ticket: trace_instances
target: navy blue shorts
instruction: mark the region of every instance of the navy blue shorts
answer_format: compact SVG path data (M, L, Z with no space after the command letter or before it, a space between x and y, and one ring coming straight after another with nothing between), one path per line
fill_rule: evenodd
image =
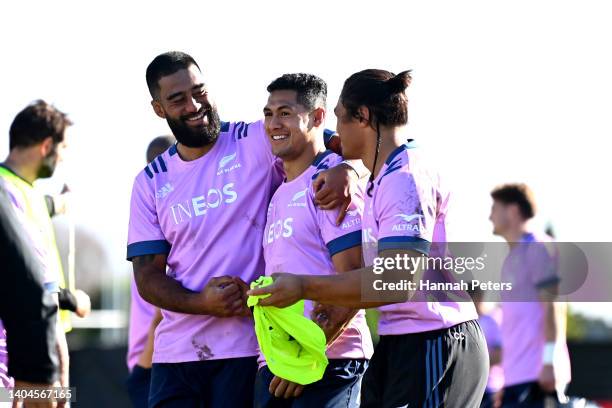
M138 365L135 365L132 370L126 381L126 388L131 401L134 408L148 408L148 400L150 388L151 374L151 369L144 368Z
M255 377L257 370L257 357L251 357L178 363L154 363L152 369L151 388L149 396L149 408L172 408L176 407L197 408L235 407L240 408L252 407Z
M257 374L255 385L255 393L254 408L308 408L312 407L323 408L339 408L358 407L359 403L361 384L361 380L368 364L368 360L358 359L335 359L330 360L323 377L320 381L307 385L299 397L287 399L274 397L269 391L269 385L274 376L266 366L262 367Z
M363 380L361 407L368 408L421 407L426 408L470 408L479 407L485 390L488 376L489 358L486 343L480 327L476 320L471 320L446 329L410 334L381 336Z

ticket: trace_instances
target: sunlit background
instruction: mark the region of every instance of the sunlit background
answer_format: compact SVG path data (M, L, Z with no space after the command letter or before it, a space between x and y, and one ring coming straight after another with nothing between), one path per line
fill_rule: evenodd
M46 192L58 192L66 182L73 191L69 216L77 224L77 285L93 293L98 308L121 311L100 322L113 327L124 325L130 264L124 260L132 179L145 165L145 147L153 137L170 132L165 122L153 114L145 81L145 67L157 54L170 50L188 51L199 62L224 120L258 120L267 96L266 85L284 72L313 72L328 81L330 107L335 104L344 79L352 73L365 68L384 68L397 72L409 68L415 71L410 93L410 130L414 138L431 151L454 191L454 240L493 241L489 220L489 191L498 183L523 180L535 190L540 210L533 228L542 229L551 224L560 241L609 241L612 229L609 148L612 135L612 74L610 13L605 2L587 1L433 1L305 1L213 2L195 1L101 2L13 1L0 4L0 157L8 154L8 129L14 116L29 102L41 97L68 113L75 123L69 135L69 154L54 178L40 185ZM573 304L573 310L606 318L612 317L606 304ZM61 251L66 252L67 216L56 220ZM328 128L336 126L333 114L328 119Z

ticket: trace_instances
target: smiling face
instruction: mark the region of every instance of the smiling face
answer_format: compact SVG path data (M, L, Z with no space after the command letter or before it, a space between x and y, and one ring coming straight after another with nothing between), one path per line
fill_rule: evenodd
M325 109L320 107L310 111L297 101L297 91L291 90L278 90L270 93L267 104L264 108L264 123L266 132L271 142L273 154L284 160L290 160L299 157L305 149L306 145L313 142L315 136L312 131L314 127L318 127L323 125L325 114Z
M213 143L216 139L220 130L220 119L215 105L211 99L204 83L202 74L198 68L192 64L186 69L182 69L172 74L162 77L158 82L159 89L158 96L152 103L154 110L159 117L166 119L174 135L179 143L189 147L201 147Z

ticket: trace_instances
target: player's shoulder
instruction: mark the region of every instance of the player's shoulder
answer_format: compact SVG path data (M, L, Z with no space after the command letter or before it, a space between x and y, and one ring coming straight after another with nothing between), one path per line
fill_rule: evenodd
M238 142L246 142L249 140L260 137L264 132L263 120L259 120L252 122L241 121L229 122L222 122L221 129L221 136L228 137L233 141Z
M308 169L310 176L310 181L314 181L318 176L322 172L336 166L343 161L342 157L330 150L325 150L327 151L322 152L317 155ZM311 182L310 186L312 191L313 187Z

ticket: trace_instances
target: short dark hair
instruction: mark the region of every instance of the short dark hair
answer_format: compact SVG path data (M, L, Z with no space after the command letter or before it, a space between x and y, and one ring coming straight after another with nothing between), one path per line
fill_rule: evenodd
M360 119L359 107L364 106L370 111L369 125L400 126L408 123L408 101L405 91L410 84L412 79L410 70L404 71L396 75L389 71L377 69L367 69L351 75L345 82L340 97L341 102L350 116Z
M168 135L160 136L153 139L149 144L147 148L146 155L146 159L148 163L154 160L158 155L166 150L175 143L175 137Z
M152 62L148 66L146 72L146 79L148 88L152 98L155 99L159 96L159 80L165 76L171 75L182 69L186 69L190 67L188 66L195 65L199 70L200 68L194 59L189 55L183 52L177 51L171 51L161 54L154 58Z
M12 123L9 132L9 146L10 150L20 147L25 148L41 143L48 137L52 137L54 144L60 144L64 139L64 135L66 128L72 124L65 113L60 111L52 105L42 100L36 100L29 105L16 115Z
M327 94L327 85L324 80L314 75L305 73L292 73L290 74L285 74L271 82L267 87L267 91L270 92L281 90L293 90L297 92L297 102L310 110L314 109L320 106L325 107Z
M526 184L520 183L516 183L512 184L506 184L496 187L491 193L492 200L507 204L516 204L523 218L526 220L533 218L536 212L536 208L534 196L532 191Z

